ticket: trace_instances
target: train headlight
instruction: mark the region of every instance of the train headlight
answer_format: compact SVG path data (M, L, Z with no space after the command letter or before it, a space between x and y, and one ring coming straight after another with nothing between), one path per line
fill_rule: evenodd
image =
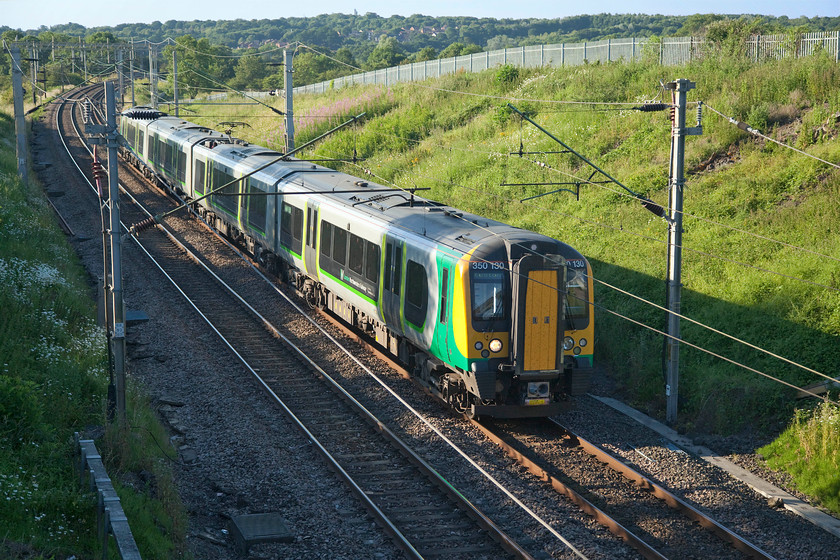
M474 344L474 348L477 350L482 350L483 346L483 343L480 341L478 341Z
M483 358L487 359L490 355L490 352L486 349L481 352L482 359Z
M582 346L582 348L586 346L588 342L586 338L581 338L578 343L581 348Z
M540 382L529 382L527 388L527 396L530 398L545 398L549 396L549 382L544 381Z
M503 345L500 339L492 339L489 343L488 347L492 352L497 353L501 351Z
M575 347L573 351L573 354L577 356L578 355L582 352L581 351L580 347Z
M570 336L566 336L563 342L563 346L564 350L568 351L570 350L574 347L575 343L574 339Z

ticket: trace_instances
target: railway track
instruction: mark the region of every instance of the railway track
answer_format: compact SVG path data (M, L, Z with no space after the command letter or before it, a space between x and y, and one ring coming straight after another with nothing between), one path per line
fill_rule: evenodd
M409 557L532 558L529 554L509 537L490 519L470 503L446 480L335 381L310 357L218 277L167 228L160 226L145 233L137 243L197 312L319 451L333 471L337 473L365 505L369 512ZM126 191L133 204L123 204L121 210L124 224L138 223L152 214L139 199ZM142 202L161 204L161 197L150 197L145 189Z
M391 512L392 521L378 520L398 542L401 535L414 542L404 549L412 555L429 556L499 557L505 537L488 538L486 528L472 529L479 537L466 547L466 533L450 529L450 524L479 525L473 522L478 512L469 506L457 506L443 497L440 502L432 501L431 495L446 494L438 490L425 490L412 486L435 476L417 476L424 463L422 458L398 468L396 463L405 453L386 446L378 450L354 443L370 437L381 440L390 433L383 422L343 416L343 409L354 406L355 399L345 394L340 401L324 396L334 389L323 385L326 374L318 365L306 365L287 356L297 351L282 350L283 328L271 327L268 320L250 311L250 322L242 322L247 296L224 295L228 300L223 302L218 292L208 292L217 281L204 279L189 289L196 301L220 301L208 310L208 316L225 309L241 309L232 315L218 313L210 322L217 325L221 334L231 331L231 346L263 386L308 426L305 432L312 441L324 439L324 447L335 447L333 470L356 480L351 485L363 501L369 499L384 516ZM589 505L581 506L646 558L772 558L750 543L738 544L738 537L718 524L672 511L650 496L666 492L649 481L623 483L629 487L621 497L609 497L606 488L618 477L614 474L600 474L601 482L594 488L584 488L590 483L574 481L558 467L562 455L568 456L581 440L570 436L559 428L545 428L555 431L539 432L533 430L535 422L511 425L505 433L486 434L492 439L506 440L509 455L528 458L534 465L526 467L540 479L548 481L568 497L570 486L588 499ZM191 242L178 232L172 233L182 245L178 249L171 241L151 240L151 234L160 235L160 230L143 233L143 241L160 246L152 251L177 264L170 274L186 277L196 277L196 262L184 257ZM171 200L163 198L158 191L146 187L132 190L138 202L148 206L154 215L171 208ZM584 454L565 459L588 469L596 469L603 459L591 460ZM139 209L139 204L123 204L126 223L138 223L147 214L129 214ZM323 341L296 340L311 353L323 352ZM669 540L653 535L649 525L665 525L672 536ZM717 526L716 532L731 535L718 540L702 529L702 525ZM647 510L622 511L624 503L644 503ZM503 553L513 557L525 552L511 542L513 550ZM409 536L405 525L417 525L419 532ZM214 266L208 263L201 275L209 275ZM448 535L438 535L439 541L433 539L444 526ZM675 498L661 497L666 503L675 504ZM174 216L171 222L193 222ZM394 482L383 484L390 472ZM408 498L416 498L421 503L408 504Z
M772 556L620 460L598 446L587 441L552 419L546 422L472 422L487 436L534 475L549 483L554 490L570 499L648 559L677 558L750 558L772 560ZM596 488L581 482L581 470L604 472L598 479L602 482Z

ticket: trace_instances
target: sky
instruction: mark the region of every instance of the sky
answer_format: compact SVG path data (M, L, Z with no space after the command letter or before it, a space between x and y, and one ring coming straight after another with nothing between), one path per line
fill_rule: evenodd
M630 2L615 0L589 0L585 2L575 2L552 0L465 0L404 0L397 2L393 0L353 1L320 0L316 2L303 2L252 0L203 0L196 2L153 0L136 3L119 0L84 0L80 3L69 0L0 0L0 25L26 31L73 22L87 27L113 26L123 23L150 23L154 21L189 20L276 19L286 17L310 17L327 13L375 13L381 16L422 14L432 16L465 16L503 18L561 18L576 15L606 13L621 14L628 13L643 14L688 15L696 13L783 15L790 17L840 16L840 0L751 0L706 0L702 3L688 2L667 2L648 0Z

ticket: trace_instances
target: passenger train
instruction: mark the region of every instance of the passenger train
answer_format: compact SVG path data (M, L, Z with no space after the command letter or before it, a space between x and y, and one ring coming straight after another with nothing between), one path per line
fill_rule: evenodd
M593 366L593 285L590 264L576 249L552 238L469 213L395 189L384 193L381 185L264 148L148 108L132 108L121 115L119 129L124 141L120 155L163 186L190 201L257 170L251 175L194 204L209 223L245 247L260 263L294 286L311 301L363 332L402 362L420 383L460 412L473 417L536 417L557 414L569 397L587 390Z

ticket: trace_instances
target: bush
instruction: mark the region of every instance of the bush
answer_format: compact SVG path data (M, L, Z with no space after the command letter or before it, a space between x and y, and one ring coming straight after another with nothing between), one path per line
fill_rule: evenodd
M42 433L44 428L43 411L39 397L37 386L31 382L2 374L0 378L0 440L5 440L13 448L18 448L24 444L37 439Z

